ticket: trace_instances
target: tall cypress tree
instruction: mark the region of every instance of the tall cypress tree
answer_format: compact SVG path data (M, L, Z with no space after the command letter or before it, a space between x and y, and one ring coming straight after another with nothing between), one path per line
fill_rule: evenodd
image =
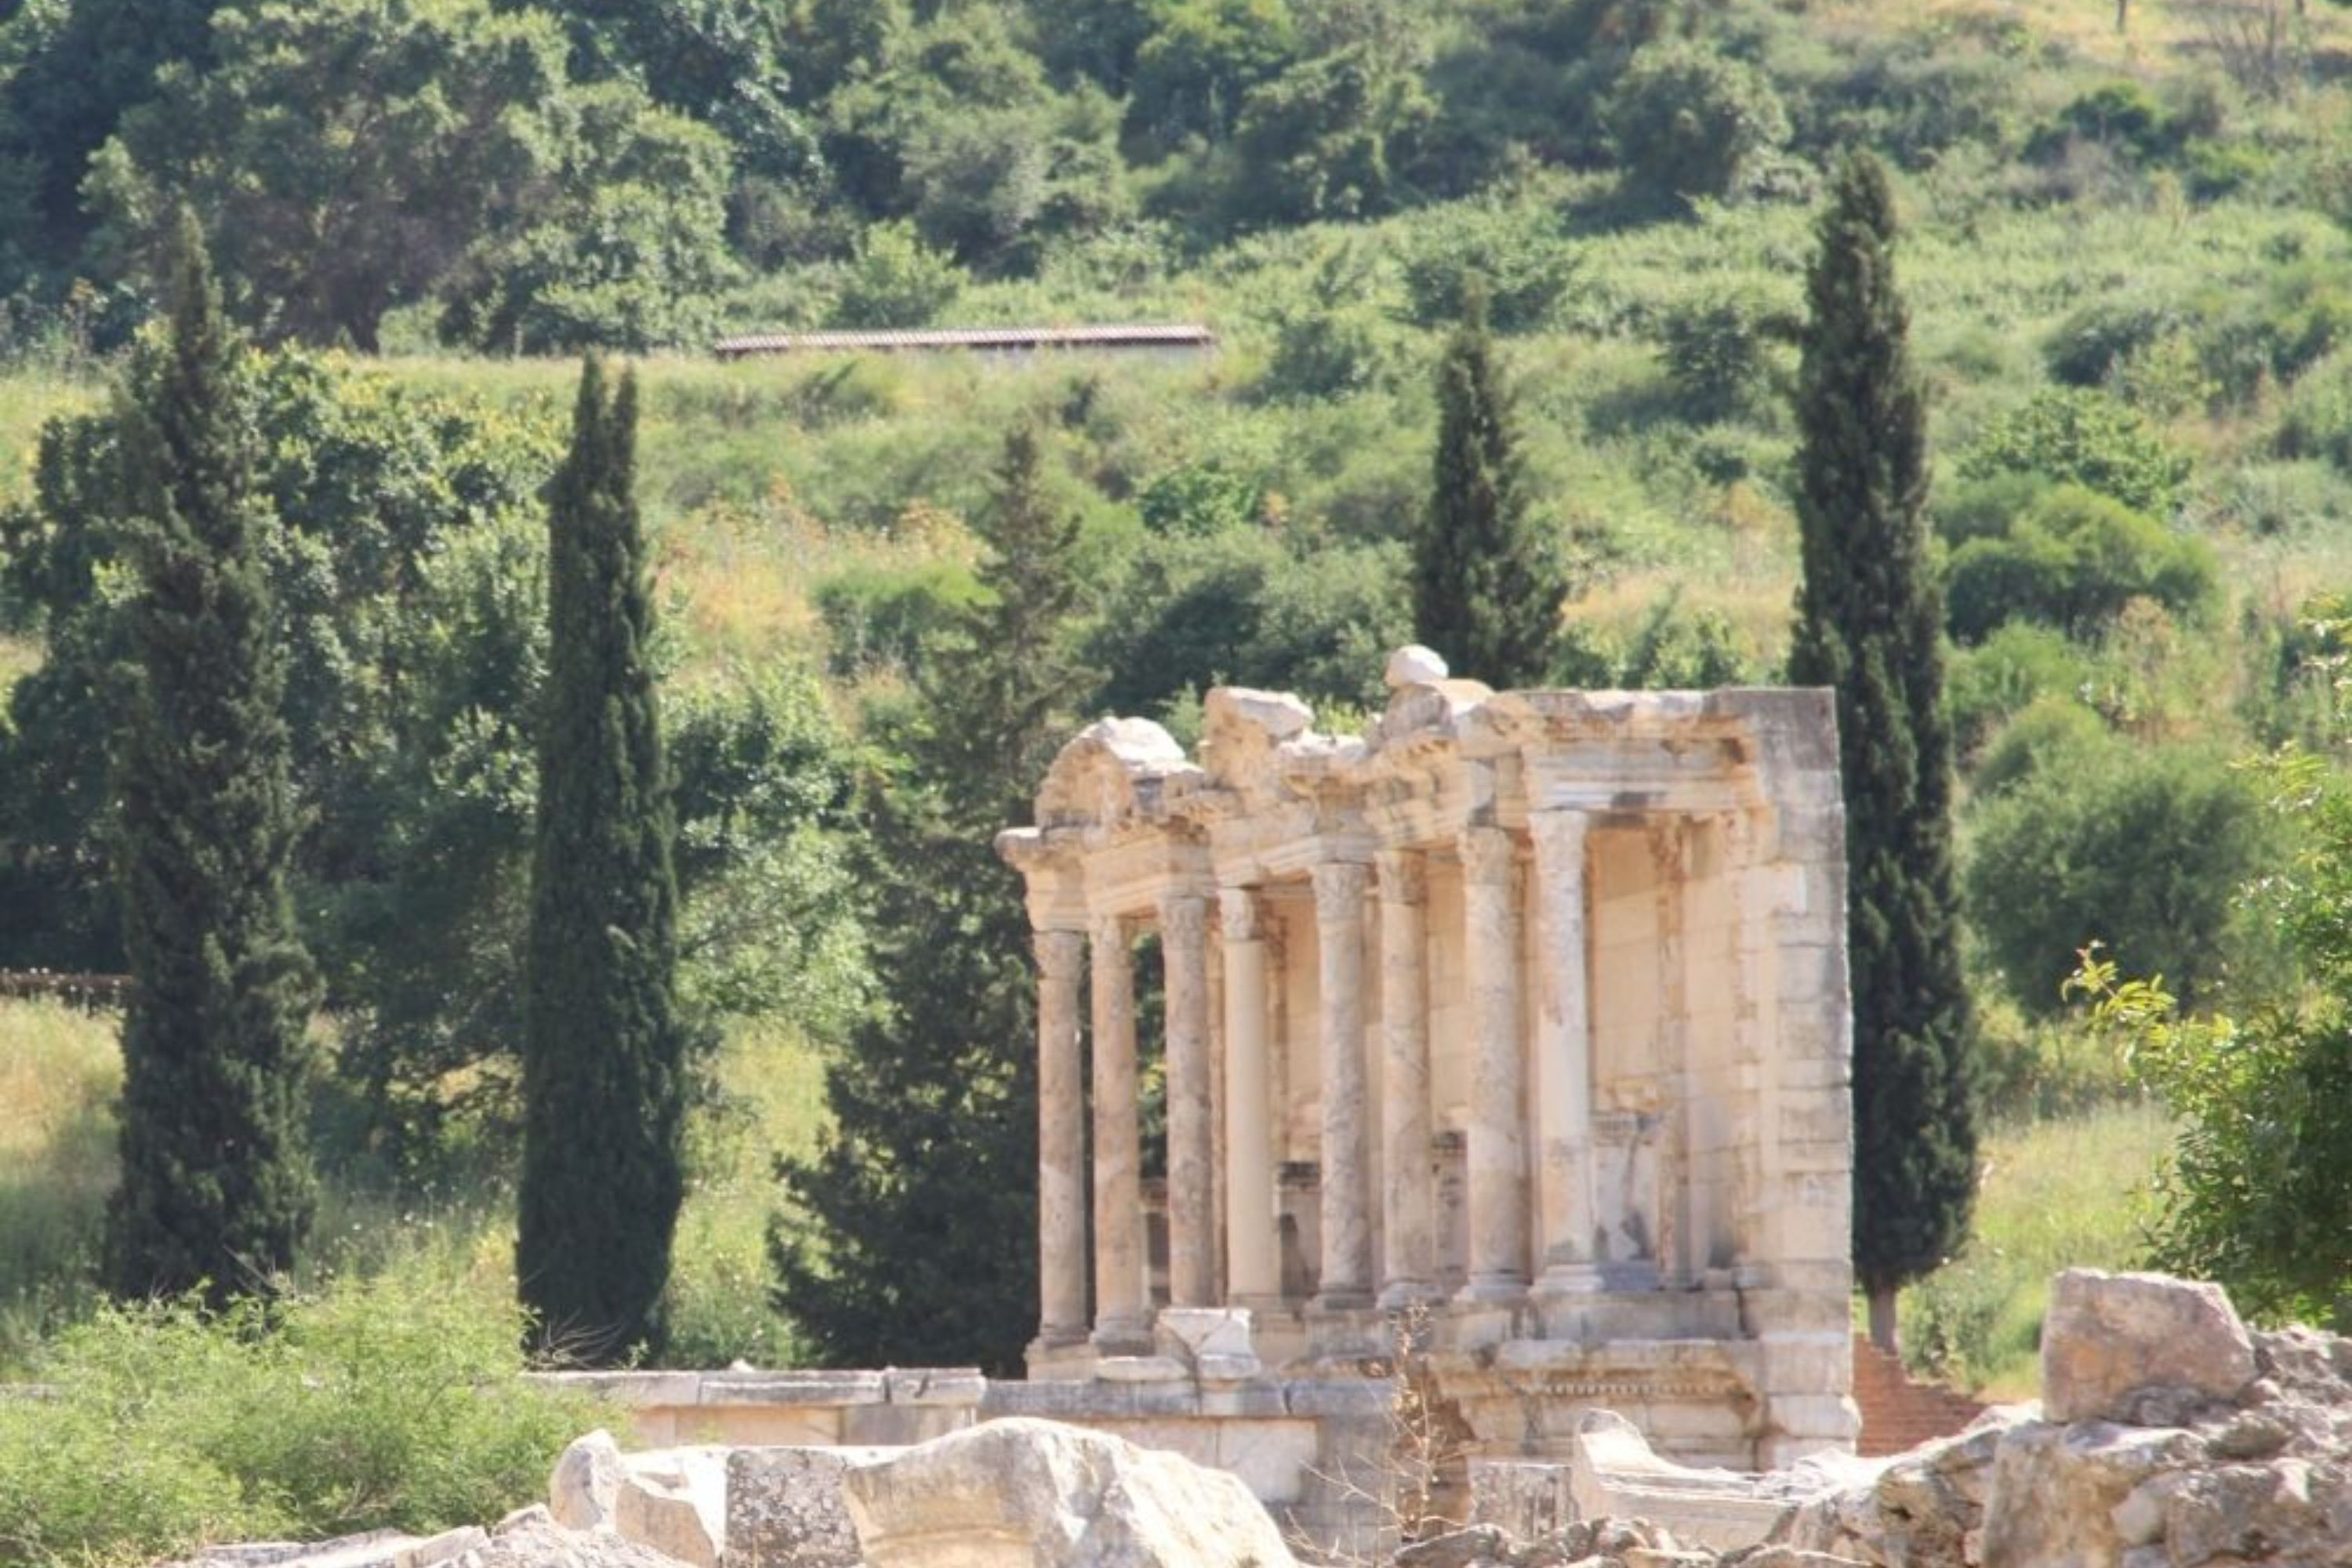
M1790 672L1793 682L1835 689L1847 826L1849 942L1854 1028L1854 1263L1869 1300L1872 1338L1893 1347L1896 1289L1936 1267L1964 1239L1973 1199L1976 1145L1969 1006L1959 965L1950 820L1953 742L1942 701L1941 606L1927 544L1925 416L1920 384L1907 357L1907 313L1895 287L1892 255L1897 225L1885 171L1866 154L1853 154L1840 168L1807 281L1810 308L1797 398L1801 436L1797 500L1802 574Z
M1036 784L1085 678L1062 651L1077 594L1078 518L1050 496L1038 435L1024 425L1009 434L990 503L973 522L988 551L978 570L984 595L930 660L906 773L877 786L870 802L866 885L873 891L877 971L898 977L893 994L826 1074L834 1135L814 1159L780 1162L779 1175L798 1211L770 1228L777 1302L829 1364L868 1365L906 1359L970 1360L996 1373L1016 1373L1035 1321L1034 979L1021 882L992 849L998 830L1027 821Z
M685 1032L675 994L677 897L672 858L674 826L650 658L653 609L633 484L636 397L633 374L607 399L604 368L593 357L583 369L571 447L550 488L550 671L541 720L539 793L524 1000L525 1130L517 1260L520 1299L536 1315L542 1343L573 1359L604 1363L661 1343L660 1308L682 1194Z
M226 321L194 220L182 222L168 338L135 369L117 407L127 510L121 541L136 585L125 610L130 657L112 757L117 863L124 892L126 952L134 984L126 1018L121 1126L121 1182L109 1210L108 1268L113 1290L129 1299L204 1287L210 1301L267 1291L293 1261L311 1216L314 1189L303 1134L304 1026L312 987L310 963L295 931L285 882L297 833L282 666L261 554L267 515L252 495L255 429L236 336Z
M1483 287L1472 288L1465 314L1441 360L1438 380L1440 420L1431 500L1413 543L1412 569L1416 634L1463 674L1503 689L1535 684L1545 677L1557 632L1562 585L1551 550L1528 513L1509 399L1497 374Z

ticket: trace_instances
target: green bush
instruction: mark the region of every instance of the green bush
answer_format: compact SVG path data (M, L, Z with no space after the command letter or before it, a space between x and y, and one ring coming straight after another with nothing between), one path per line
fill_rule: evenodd
M1759 286L1716 288L1678 300L1662 312L1657 330L1661 356L1674 392L1675 412L1696 423L1709 423L1748 416L1770 407L1785 374L1785 346L1793 340L1801 323L1795 308Z
M2194 1016L2160 970L2148 981L2123 981L2120 963L2141 969L2162 960L2118 944L2114 957L2089 953L2070 984L2094 1003L2093 1020L2115 1037L2181 1127L2169 1159L2158 1174L2152 1253L2158 1266L2224 1284L2242 1309L2263 1319L2352 1324L2352 1236L2342 1221L2352 1189L2352 1138L2342 1109L2352 1095L2352 1031L2344 999L2352 993L2352 931L2343 913L2352 903L2352 805L2340 773L2311 752L2289 752L2273 760L2263 781L2273 806L2291 825L2299 846L2289 874L2266 879L2257 893L2260 911L2295 959L2301 984L2266 997L2257 993L2239 1016Z
M2200 749L2146 746L2121 738L2047 747L2030 773L1981 804L1971 816L1963 888L1968 912L2013 999L2031 1015L2046 1016L2061 1006L2061 986L2085 944L2103 941L2158 971L2191 1000L2205 998L2225 979L2261 968L2266 956L2260 931L2235 908L2235 891L2266 866L2275 845L2273 825L2250 783L2221 757Z
M2007 536L1972 538L1952 553L1947 578L1947 616L1951 635L1961 643L1975 643L2012 620L2034 621L2081 638L2095 636L2133 600L2145 598L2189 621L2205 618L2218 596L2218 570L2212 549L2200 539L2177 532L2104 495L2070 483L2045 493L2016 520Z
M847 674L879 665L916 668L923 648L976 602L979 587L969 568L954 561L937 561L907 567L856 567L819 582L813 596L827 632L831 648L829 665L836 674Z
M1958 466L1962 479L1981 479L2003 473L2038 474L2056 481L2070 482L2111 498L2134 510L2159 517L2169 515L2176 494L2192 470L2189 458L2172 447L2133 410L2102 392L2058 387L2036 395L2024 404L1990 420Z
M2088 677L2086 653L2057 629L2022 622L2009 622L1995 629L1977 646L1957 649L1947 672L1946 700L1952 719L1957 750L1962 757L1975 756L1995 731L2046 698L2069 698L2083 688ZM2095 726L2096 718L2070 700L2064 705ZM1974 780L1979 789L1990 787L1981 769Z
M1496 332L1517 332L1543 326L1575 279L1580 267L1577 250L1557 232L1557 217L1540 207L1512 207L1484 201L1438 208L1416 223L1403 248L1403 279L1412 321L1427 328L1448 328L1465 318L1472 280L1485 289L1489 324Z
M2172 305L2140 297L2098 299L2075 310L2047 335L2042 343L2042 359L2053 380L2071 386L2088 388L2105 385L2127 356L2183 326L2184 315Z
M1785 146L1792 132L1787 111L1769 79L1756 68L1700 44L1675 39L1649 45L1635 54L1603 110L1624 170L1626 193L1637 205L1653 206L1732 194L1768 155Z
M861 235L855 260L844 271L832 314L833 324L849 329L908 329L929 325L953 304L963 288L964 275L950 254L926 246L910 223L899 221L875 225Z
M1562 626L1549 680L1553 684L1589 689L1693 689L1764 683L1770 679L1764 661L1719 611L1684 612L1679 588L1666 593L1652 606L1629 638L1614 636L1572 616Z
M2264 387L2293 381L2340 345L2352 342L2352 289L2347 289L2336 262L2307 258L2268 267L2254 285L2210 286L2196 300L2199 349L2208 372L2230 398L2245 403Z
M2352 355L2338 353L2317 363L2294 383L2285 402L2274 438L2274 450L2280 458L2323 460L2352 474Z
M381 1527L423 1532L494 1518L537 1495L563 1444L598 1420L592 1405L521 1382L521 1322L514 1308L454 1289L447 1279L393 1276L263 1308L248 1304L209 1319L185 1301L110 1310L61 1335L37 1370L54 1397L0 1401L0 1563L136 1562L185 1552L206 1541L270 1535L316 1538Z

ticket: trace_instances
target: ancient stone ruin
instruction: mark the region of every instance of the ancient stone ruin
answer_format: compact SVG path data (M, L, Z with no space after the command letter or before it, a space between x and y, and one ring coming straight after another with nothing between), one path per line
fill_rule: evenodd
M1756 1470L1850 1447L1849 1046L1842 814L1832 699L1822 691L1495 692L1411 648L1391 659L1388 707L1362 738L1324 734L1297 697L1228 688L1209 693L1197 760L1151 721L1106 719L1064 748L1038 795L1035 826L1001 835L998 848L1025 876L1039 976L1041 1325L1029 1354L1030 1409L1086 1420L1087 1388L1180 1381L1228 1391L1351 1376L1410 1334L1453 1439L1468 1456L1563 1453L1586 1409L1618 1410L1676 1459ZM1163 1037L1139 1041L1138 942L1155 939ZM1147 1180L1140 1084L1164 1083L1165 1179Z

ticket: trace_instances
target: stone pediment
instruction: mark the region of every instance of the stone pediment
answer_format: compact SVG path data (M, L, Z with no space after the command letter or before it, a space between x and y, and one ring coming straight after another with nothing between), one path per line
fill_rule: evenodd
M1163 727L1146 719L1108 718L1088 726L1064 747L1050 768L1037 798L1037 822L1043 829L1084 828L1109 829L1165 820L1168 800L1203 775Z

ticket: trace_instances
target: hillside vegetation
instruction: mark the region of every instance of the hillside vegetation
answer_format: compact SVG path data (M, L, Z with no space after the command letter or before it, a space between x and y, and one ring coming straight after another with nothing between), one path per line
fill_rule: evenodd
M541 682L538 509L577 348L620 348L642 363L641 480L665 607L690 1001L726 1028L697 1121L707 1176L688 1205L675 1344L685 1359L788 1358L802 1347L766 1300L772 1208L786 1256L809 1224L769 1178L772 1157L817 1147L817 1079L918 975L873 973L891 836L943 792L922 758L961 668L1007 427L1042 428L1051 502L1081 519L1064 648L1077 693L1051 717L1142 713L1188 737L1214 682L1297 689L1343 726L1378 703L1381 654L1412 637L1404 541L1429 500L1435 357L1477 289L1498 330L1534 510L1572 568L1551 679L1596 687L1778 679L1793 596L1791 343L1824 169L1858 145L1895 169L1913 350L1927 378L1954 718L1964 752L1961 855L1991 1104L2013 1130L2095 1109L2105 1191L2144 1184L2161 1121L2064 1021L2059 984L2095 939L2199 1008L2297 994L2295 960L2236 889L2290 863L2297 828L2233 759L2289 743L2333 759L2352 551L2352 13L2277 0L1867 5L1781 0L663 0L651 5L55 0L0 26L0 968L119 969L104 810L106 384L150 311L154 237L190 203L250 331L297 708L298 901L329 987L317 1122L335 1197L321 1256L364 1268L391 1215L446 1214L495 1270L513 1107L513 973L532 792L527 721ZM0 1249L11 1358L87 1310L108 1068L86 1026L38 1007L0 1012L0 1082L64 1050L37 1132L0 1124L12 1229ZM706 358L721 330L1197 320L1219 344L1196 359ZM1913 1351L1998 1384L2013 1374L2027 1275L2093 1242L2013 1246L1994 1212L2034 1158L1995 1156L1976 1247L1910 1305ZM1018 1040L974 1083L911 1076L908 1102L1019 1101ZM1013 1172L1024 1134L976 1119Z

